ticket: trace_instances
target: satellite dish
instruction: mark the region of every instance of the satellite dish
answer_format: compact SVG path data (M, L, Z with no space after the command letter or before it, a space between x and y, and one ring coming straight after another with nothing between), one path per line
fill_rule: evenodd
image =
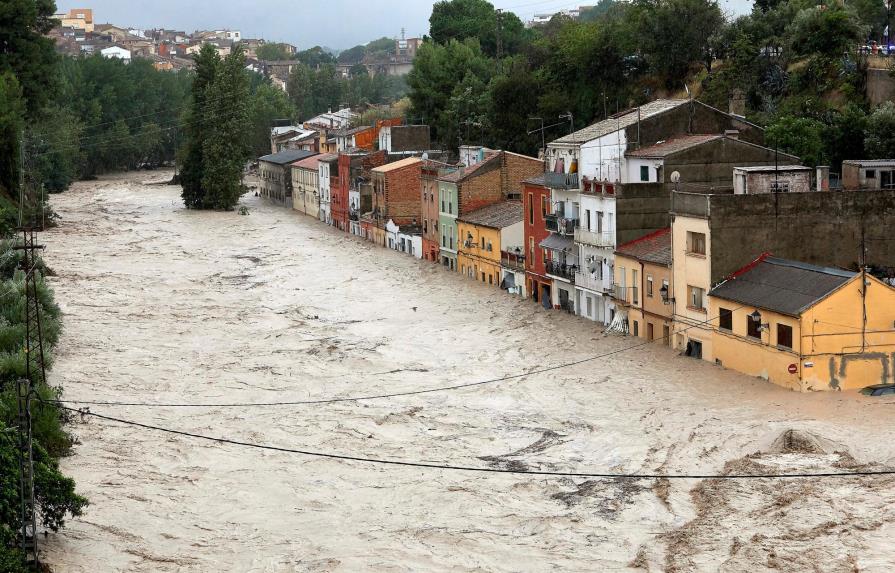
M670 178L671 182L676 184L680 182L681 178L681 174L677 171L674 171L670 176Z

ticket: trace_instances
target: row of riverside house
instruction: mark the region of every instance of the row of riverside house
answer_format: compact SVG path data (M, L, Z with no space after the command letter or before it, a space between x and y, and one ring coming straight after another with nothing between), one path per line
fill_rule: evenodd
M895 248L889 235L895 221L895 160L845 161L841 176L826 169L801 166L798 158L766 147L762 128L696 101L664 99L627 110L547 144L541 159L473 146L460 147L459 162L444 161L446 153L430 150L426 126L374 125L371 140L386 143L380 150L337 142L334 148L320 144L332 135L318 130L316 147L306 147L307 136L274 128L272 155L261 158L262 195L378 245L416 257L551 310L563 311L594 322L599 329L672 347L685 356L705 360L797 390L842 390L895 381ZM302 149L277 149L284 137ZM356 132L349 118L339 134Z

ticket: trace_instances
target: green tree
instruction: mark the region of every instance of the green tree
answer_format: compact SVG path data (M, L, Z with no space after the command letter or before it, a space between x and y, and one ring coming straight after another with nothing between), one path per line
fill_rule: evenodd
M885 102L868 116L867 121L865 143L867 157L873 159L890 159L895 157L895 103Z
M292 117L294 109L289 99L284 92L267 81L258 85L251 97L251 104L249 108L249 122L251 127L250 138L250 146L253 156L257 157L270 153L270 128L274 120Z
M366 47L362 45L359 45L347 50L342 51L337 58L339 64L350 65L356 64L362 62L364 57L366 54Z
M299 118L305 119L311 117L315 114L314 105L312 98L312 72L305 63L300 63L294 67L287 81L287 93L297 113Z
M485 0L441 0L434 5L430 21L430 35L432 40L440 44L448 44L451 40L462 41L472 38L478 39L484 53L493 58L497 53L498 26L501 31L500 36L503 52L508 55L516 54L526 42L528 35L521 20L512 12L497 13L493 5Z
M811 118L786 116L779 119L766 129L766 138L767 144L784 152L798 156L805 164L813 167L825 163L825 144L824 140L826 127L822 122Z
M710 72L714 56L712 50L712 39L721 31L724 19L717 2L713 0L637 0L638 32L643 41L643 49L652 71L664 80L666 87L679 88L687 74L692 62L702 62Z
M868 28L862 24L855 13L844 5L832 4L827 6L810 8L799 11L788 31L790 49L797 55L808 56L819 56L829 58L838 58L863 39Z
M20 173L20 160L26 103L23 97L20 85L13 74L9 72L0 73L0 190L4 191L9 196L18 196Z
M219 109L223 109L220 102L213 100L212 87L217 77L221 61L217 51L209 45L204 45L196 58L196 73L192 88L192 102L190 110L185 116L185 142L181 152L180 182L182 187L182 197L187 208L202 208L206 203L205 192L203 188L203 180L206 170L205 143L210 136L215 113Z
M257 59L264 61L280 61L293 59L286 50L283 44L277 43L266 43L258 48L256 51Z
M55 79L57 57L55 53L53 40L45 36L54 26L53 16L56 8L54 0L5 0L0 8L0 73L12 72L20 84L29 117L37 117L52 96Z
M249 114L245 103L249 98L249 78L245 68L245 57L241 47L237 46L218 66L213 82L208 91L211 100L216 102L206 139L202 142L204 163L201 184L204 195L201 207L224 210L233 210L244 191L242 176L247 161L251 156L251 149L245 136L250 131Z

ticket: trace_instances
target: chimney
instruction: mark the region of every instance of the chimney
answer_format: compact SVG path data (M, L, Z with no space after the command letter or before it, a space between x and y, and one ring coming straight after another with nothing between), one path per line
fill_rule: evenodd
M830 190L830 166L816 166L816 191L821 192L825 192Z
M735 140L739 140L739 134L740 134L739 130L733 129L729 129L724 132L725 137Z

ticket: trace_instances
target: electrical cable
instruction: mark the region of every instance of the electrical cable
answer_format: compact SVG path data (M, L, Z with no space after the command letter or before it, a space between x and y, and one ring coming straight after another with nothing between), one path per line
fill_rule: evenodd
M157 426L114 417L83 410L61 406L63 409L86 416L149 430L218 443L263 450L295 454L310 457L330 459L345 462L354 462L380 465L492 474L529 475L574 478L609 479L615 480L626 479L632 480L653 479L682 480L707 480L711 479L724 480L842 478L895 475L895 470L867 470L851 472L810 472L771 474L672 474L650 473L608 473L598 472L531 470L479 467L442 463L384 459L289 448L262 444L255 444L227 438L214 437Z
M709 324L721 317L717 317L691 325L686 328L671 332L666 336L602 354L535 370L526 373L510 375L486 380L434 388L376 395L296 401L259 403L223 403L219 404L181 403L152 403L101 401L57 400L51 402L58 404L71 404L126 407L208 408L278 407L283 406L316 405L393 398L442 392L492 384L558 370L605 358L656 343L657 340L663 340L677 334ZM730 312L745 308L741 306Z

